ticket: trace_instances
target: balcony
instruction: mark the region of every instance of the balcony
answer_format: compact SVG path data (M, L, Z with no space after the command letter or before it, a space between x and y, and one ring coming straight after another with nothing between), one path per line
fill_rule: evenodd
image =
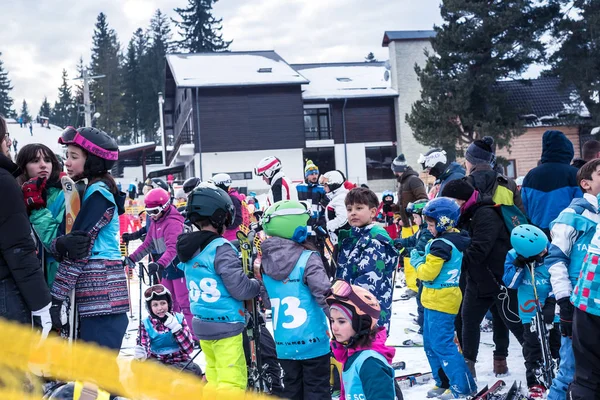
M185 163L193 157L194 152L193 131L189 128L189 124L185 124L183 129L180 134L173 138L170 134L167 138L167 146L173 145L173 149L167 156L167 165L171 165L171 164L175 158L177 163L181 162Z
M313 127L305 127L305 140L328 140L332 139L332 135L330 127L321 127L317 128Z

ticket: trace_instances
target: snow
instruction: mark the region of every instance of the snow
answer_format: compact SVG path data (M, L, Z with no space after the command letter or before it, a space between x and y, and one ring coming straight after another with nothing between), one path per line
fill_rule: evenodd
M57 154L62 155L64 152L63 146L58 143L58 140L62 133L63 129L57 126L51 124L49 129L45 127L41 127L40 124L32 123L33 136L30 133L28 125L23 124L22 129L20 126L14 119L8 118L7 121L7 126L11 140L17 139L18 143L17 149L20 149L27 144L36 143L42 143L48 147ZM15 159L14 149L11 146L11 152L13 155L13 159Z
M317 65L295 66L300 72L310 80L310 83L302 85L303 95L303 99L307 100L314 99L329 99L350 98L371 97L398 96L398 92L391 88L390 80L387 81L383 78L386 71L385 65L381 64L369 65L369 63L359 63L361 64L340 66L334 65Z
M119 149L120 151L124 151L136 149L143 148L147 146L154 145L157 143L153 142L145 142L143 143L139 143L128 145L119 145ZM163 148L159 149L162 150L162 149Z
M233 52L190 54L177 54L167 55L167 61L173 74L178 87L209 87L255 85L290 84L303 84L309 82L304 77L291 67L274 51L264 51L260 52L247 52L239 53ZM270 69L272 72L258 72L260 69Z

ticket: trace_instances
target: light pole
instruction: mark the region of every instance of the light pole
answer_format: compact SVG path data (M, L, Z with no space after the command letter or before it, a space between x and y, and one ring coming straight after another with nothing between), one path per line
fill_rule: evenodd
M82 72L82 76L74 79L75 80L83 80L84 87L83 90L84 104L84 108L85 126L90 127L92 126L92 119L90 102L89 79L96 79L105 77L105 75L88 76L87 68L84 68Z
M159 114L160 130L160 134L162 146L162 151L163 163L165 167L167 167L166 152L166 144L164 128L163 111L164 98L162 92L158 93Z

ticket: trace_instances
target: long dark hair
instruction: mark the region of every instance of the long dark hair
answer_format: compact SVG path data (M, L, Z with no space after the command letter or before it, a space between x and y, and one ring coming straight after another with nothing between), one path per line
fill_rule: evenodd
M52 172L47 181L53 183L58 182L60 173L62 170L62 166L54 152L44 144L38 143L34 143L32 144L28 144L22 147L17 156L16 163L23 172L21 176L18 179L21 184L32 177L27 176L27 172L26 165L38 158L38 154L41 152L42 156L48 158L52 165Z
M116 183L113 177L107 172L104 173L99 175L90 176L89 179L88 187L97 182L101 182L105 183L108 187L110 192L116 197L119 193L119 191Z

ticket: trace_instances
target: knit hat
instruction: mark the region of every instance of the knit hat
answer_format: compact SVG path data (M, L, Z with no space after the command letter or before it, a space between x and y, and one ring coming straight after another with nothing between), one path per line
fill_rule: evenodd
M391 165L391 168L394 173L401 173L405 172L408 166L405 158L404 154L399 154L393 161Z
M449 182L445 185L441 193L441 196L466 201L470 199L474 191L474 187L465 180L461 179L457 179Z
M353 314L352 310L340 303L335 303L330 306L330 310L334 309L340 312L345 318L351 322L352 322Z
M314 173L319 174L319 170L317 166L310 160L308 160L307 159L306 164L304 171L305 177L307 177L312 174Z
M481 139L476 140L470 144L466 152L465 159L474 165L485 164L491 165L491 164L495 158L494 150L493 148L494 140L491 136L486 136Z

